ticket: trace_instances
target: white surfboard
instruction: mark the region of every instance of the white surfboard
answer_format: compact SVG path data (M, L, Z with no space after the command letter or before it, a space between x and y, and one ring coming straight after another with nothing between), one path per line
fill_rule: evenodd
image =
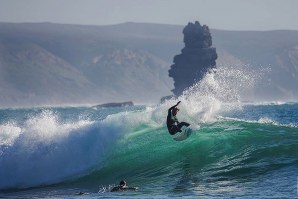
M181 133L180 133L172 139L174 139L174 140L178 141L182 141L186 139L191 135L192 131L192 130L189 125L188 127L184 128Z

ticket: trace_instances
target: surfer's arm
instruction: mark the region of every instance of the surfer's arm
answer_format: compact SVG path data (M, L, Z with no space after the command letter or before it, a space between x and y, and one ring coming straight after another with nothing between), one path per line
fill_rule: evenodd
M115 186L117 187L113 187L110 192L116 192L120 190L119 186Z
M178 103L170 108L169 107L169 111L171 111L180 104L181 101L178 101L180 102L176 102Z
M138 188L136 187L129 187L125 188L126 190L137 191Z

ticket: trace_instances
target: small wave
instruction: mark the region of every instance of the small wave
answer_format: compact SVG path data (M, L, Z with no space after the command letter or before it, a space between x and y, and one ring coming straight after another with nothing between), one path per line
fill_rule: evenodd
M262 105L267 106L271 106L278 105L276 106L283 105L294 105L298 104L298 102L292 101L255 101L251 102L243 101L244 102L240 102L244 105L253 105L258 106Z
M264 124L268 124L276 126L287 127L294 128L298 128L298 125L292 123L286 124L282 124L278 122L274 121L274 120L267 117L261 117L260 119L256 120L241 119L237 118L230 117L218 116L218 121L235 121L247 123L253 123Z

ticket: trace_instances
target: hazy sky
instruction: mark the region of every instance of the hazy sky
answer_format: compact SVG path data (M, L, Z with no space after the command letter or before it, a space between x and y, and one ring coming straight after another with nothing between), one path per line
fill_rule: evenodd
M298 0L0 0L0 22L49 22L60 23L100 25L115 24L126 22L142 22L183 25L197 20L202 24L207 24L210 28L236 30L261 30L284 29L294 29L298 30Z

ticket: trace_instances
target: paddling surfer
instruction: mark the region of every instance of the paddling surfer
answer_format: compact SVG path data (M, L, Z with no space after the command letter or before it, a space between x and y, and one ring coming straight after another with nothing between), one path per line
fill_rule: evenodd
M184 126L188 127L191 124L184 122L179 122L176 116L176 115L179 110L177 107L181 102L180 100L177 104L168 109L167 122L167 127L170 134L173 135L177 133L178 132L182 132L181 128Z
M126 191L137 191L138 188L136 187L128 187L126 182L127 181L121 180L118 186L112 188L111 191L111 192Z

